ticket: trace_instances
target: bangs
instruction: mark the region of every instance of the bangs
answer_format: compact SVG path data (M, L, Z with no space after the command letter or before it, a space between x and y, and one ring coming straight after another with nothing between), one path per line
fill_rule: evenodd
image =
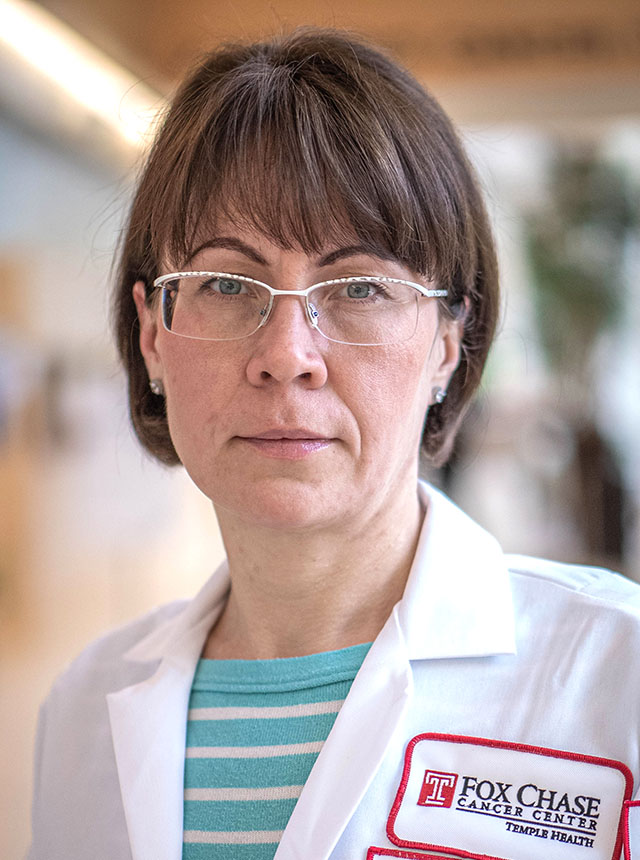
M403 129L380 105L379 95L347 76L332 85L325 68L317 69L319 58L307 57L304 62L277 64L258 54L230 75L208 95L205 111L200 94L198 114L169 116L162 139L163 187L156 190L150 221L150 242L155 260L170 258L177 267L186 264L198 244L215 234L222 221L254 230L284 249L299 249L307 253L319 253L331 243L354 237L366 249L397 259L420 274L450 285L460 277L459 260L469 258L465 235L454 202L456 195L439 165L437 169L415 149L429 149L423 133L410 139L412 104L405 105ZM167 142L172 142L173 169L166 171ZM425 167L419 174L408 167L417 161ZM191 129L184 138L179 129ZM393 105L396 116L402 105Z

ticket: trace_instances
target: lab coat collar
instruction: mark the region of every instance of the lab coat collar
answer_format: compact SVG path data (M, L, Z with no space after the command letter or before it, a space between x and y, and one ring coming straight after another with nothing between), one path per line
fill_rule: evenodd
M374 776L410 700L412 683L410 660L514 653L514 626L506 565L498 544L437 491L422 483L418 492L427 511L416 554L404 594L368 654L296 806L276 855L279 860L299 860L308 856L327 858ZM208 633L224 605L229 586L229 571L225 562L186 607L125 653L126 660L156 661L147 679L107 696L114 747L133 860L178 860L182 851L183 772L188 704L193 675ZM342 779L337 786L332 775L343 773L346 761L357 778ZM370 715L364 726L358 715L364 709Z
M515 624L508 569L504 555L497 541L436 489L422 481L419 485L419 497L426 511L417 549L402 600L397 607L399 622L404 634L408 660L483 656L516 653Z
M195 653L196 657L200 654L207 635L224 606L230 587L230 581L228 565L226 559L207 581L196 595L179 614L170 618L137 643L125 653L125 659L133 661L151 661L166 657L176 660L185 659L189 661Z
M124 655L128 661L152 662L150 678L106 696L113 744L133 860L178 860L182 855L183 823L183 779L188 705L193 675L207 636L224 604L229 585L228 567L225 562L184 609L140 641Z
M416 553L402 599L397 608L399 622L404 636L408 658L413 660L515 653L515 625L507 564L499 543L440 492L421 480L417 492L426 511ZM201 652L206 636L223 606L230 586L228 565L225 561L184 609L130 649L125 656L127 660L146 661L169 657L175 661L184 658L189 662Z

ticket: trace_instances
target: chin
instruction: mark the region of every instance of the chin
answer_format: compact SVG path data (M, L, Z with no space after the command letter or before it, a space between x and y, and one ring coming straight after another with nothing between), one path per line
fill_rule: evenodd
M252 482L244 488L238 485L231 487L227 493L215 492L207 493L217 513L223 517L227 513L257 527L300 531L326 528L341 521L342 513L336 506L336 488L315 486L311 483L297 479L278 477Z

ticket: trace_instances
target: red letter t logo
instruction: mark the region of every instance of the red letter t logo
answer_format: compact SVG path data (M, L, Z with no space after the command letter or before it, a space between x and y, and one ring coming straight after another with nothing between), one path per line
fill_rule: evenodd
M417 804L424 806L433 806L445 808L451 807L453 801L455 788L458 776L453 773L440 772L427 770L425 773L423 782Z

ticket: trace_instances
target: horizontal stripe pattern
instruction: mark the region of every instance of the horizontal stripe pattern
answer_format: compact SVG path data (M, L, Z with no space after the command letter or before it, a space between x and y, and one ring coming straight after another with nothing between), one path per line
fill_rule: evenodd
M197 788L185 789L183 798L187 801L251 801L272 800L293 799L298 798L302 790L303 785L291 785L287 786L272 786L260 788L239 788L235 787L213 788Z
M193 843L218 844L257 844L261 843L274 844L278 844L282 836L283 831L273 831L217 831L213 832L195 831L184 831L184 842Z
M306 753L290 755L271 755L252 758L250 761L239 761L235 758L190 758L185 769L184 789L209 787L213 784L212 779L215 775L215 785L234 788L256 788L291 785L303 785L316 761L321 744L317 744L318 751L314 753Z
M284 829L297 802L297 798L276 800L250 801L235 800L231 801L184 801L184 819L183 826L185 830L217 831L222 830L236 831L274 829Z
M185 759L183 860L220 860L231 856L236 860L272 860L284 830L369 646L364 645L333 652L286 659L251 661L201 660L195 675L189 705Z
M335 721L338 712L328 714L321 714L314 717L293 717L285 719L199 721L188 722L189 734L188 742L190 746L204 746L214 737L218 746L275 746L297 741L301 743L324 741Z
M324 686L316 687L306 687L299 689L279 689L275 691L266 689L267 685L263 683L259 685L264 689L252 693L244 691L235 693L232 689L220 690L210 690L202 688L202 681L198 681L198 686L192 688L189 704L191 709L199 709L205 707L229 707L229 693L233 695L234 705L238 707L255 707L257 702L256 698L259 693L261 707L277 707L325 701L326 690ZM338 679L349 685L349 679Z
M237 759L289 756L298 755L306 753L319 753L323 745L323 741L292 744L284 744L269 746L253 746L241 747L237 746L217 747L188 747L186 751L186 758L239 758Z
M183 842L183 856L189 860L273 860L279 842L265 843L247 843L241 844L217 843L198 841L200 842Z
M300 717L331 714L337 714L344 700L334 700L284 706L238 707L202 707L190 709L188 715L189 721L206 720L230 720L249 719L253 720L270 719L280 719L292 717Z

